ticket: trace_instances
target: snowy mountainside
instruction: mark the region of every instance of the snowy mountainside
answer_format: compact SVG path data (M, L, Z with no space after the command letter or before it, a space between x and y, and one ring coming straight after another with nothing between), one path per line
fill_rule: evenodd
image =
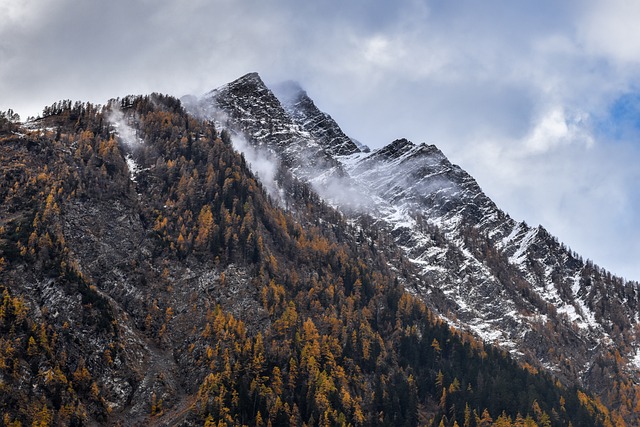
M395 226L396 242L404 249L408 257L422 268L423 283L416 283L416 291L428 300L434 291L443 292L450 305L440 312L453 323L505 348L538 361L561 377L587 381L593 380L581 374L591 371L594 361L615 346L632 361L637 351L637 339L633 329L637 325L638 287L636 283L627 283L581 260L562 245L543 228L516 222L498 208L482 191L473 178L456 165L451 164L440 150L433 146L413 144L405 140L399 140L355 162L348 158L343 160L347 172L358 184L368 186L372 192L395 207L396 215L382 218ZM549 352L549 348L564 349L561 353ZM639 367L629 363L629 368L636 371ZM425 223L432 227L419 227L418 223ZM445 238L434 239L433 234L439 234Z
M322 197L356 221L363 215L372 216L379 226L390 231L395 243L421 273L407 288L431 304L441 315L459 328L470 331L487 341L498 344L515 355L550 371L565 383L583 384L598 393L614 381L609 363L612 354L618 353L623 370L636 380L640 378L640 346L638 342L638 284L620 279L584 260L560 243L543 228L517 222L502 211L484 194L475 180L434 146L398 139L382 149L367 153L342 132L330 116L319 111L313 102L299 86L288 84L277 89L277 98L255 72L209 93L200 99L199 108L215 120L225 119L225 124L243 134L252 144L265 147L276 153L295 176L311 182Z
M484 194L474 179L456 165L451 164L435 146L417 145L405 140L399 140L361 159L342 158L349 175L395 208L392 214L381 218L393 226L397 244L403 248L409 259L421 268L424 281L416 283L415 292L429 300L435 292L443 292L449 305L440 309L441 314L459 327L470 330L489 342L494 342L515 353L537 360L560 376L571 378L576 374L570 371L587 372L599 354L599 343L613 343L613 325L629 330L637 323L633 312L637 306L637 285L612 279L605 286L598 269L581 261L541 227L532 228L524 223L518 223L503 212ZM628 356L635 354L635 335L625 336L618 334L615 341L629 346ZM562 348L565 352L559 357L548 348ZM572 366L568 371L562 362L568 358ZM564 342L565 335L574 337L576 341ZM551 326L555 333L544 333Z

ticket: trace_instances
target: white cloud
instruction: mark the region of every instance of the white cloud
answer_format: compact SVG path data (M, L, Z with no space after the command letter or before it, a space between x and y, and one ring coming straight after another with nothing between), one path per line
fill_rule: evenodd
M111 97L156 91L175 94L202 93L251 71L259 71L266 81L298 79L318 105L331 114L350 135L375 148L400 137L436 144L453 160L476 176L481 186L514 216L542 223L565 240L584 240L584 252L603 252L605 248L628 248L627 254L617 252L614 270L640 279L640 248L630 243L640 229L640 219L627 212L638 205L633 172L640 156L627 140L609 144L598 135L594 123L607 114L611 102L640 85L640 7L636 1L618 0L607 2L574 0L507 3L493 0L450 2L412 1L298 2L291 0L195 0L187 3L176 0L115 0L108 2L72 2L68 0L0 1L0 111L12 107L23 117L40 112L43 106L64 98L103 103Z
M563 108L558 105L548 110L523 142L524 150L524 154L538 154L545 153L561 145L576 143L584 144L588 147L592 146L594 142L593 138L585 127L587 115L582 114L578 114L568 118Z
M4 27L9 25L16 26L28 20L32 16L36 16L34 8L39 5L34 1L24 1L18 2L10 0L2 0L0 3L0 26Z
M580 37L585 43L588 50L593 53L623 63L630 63L636 65L640 63L640 3L632 0L610 0L606 2L593 1L585 12L582 20L578 26L578 32Z
M279 164L278 160L271 153L264 149L250 145L241 135L232 135L232 143L235 150L243 154L253 174L257 177L264 186L272 199L278 202L280 201L280 196L277 184L275 180Z
M107 119L109 122L115 129L120 139L130 151L137 149L143 144L143 141L138 137L137 132L134 128L130 126L123 113L116 105L112 105L112 108L108 115Z

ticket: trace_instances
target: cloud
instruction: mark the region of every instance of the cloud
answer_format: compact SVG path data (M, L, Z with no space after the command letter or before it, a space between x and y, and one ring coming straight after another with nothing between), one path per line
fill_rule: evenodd
M0 1L0 111L11 107L23 117L38 114L44 106L65 98L101 103L118 96L158 91L180 96L187 93L200 94L249 72L258 71L267 82L297 79L321 108L330 113L348 134L375 149L400 137L436 144L455 162L471 172L486 191L514 216L547 226L563 240L585 241L593 235L593 242L580 247L586 252L603 252L602 248L629 248L608 265L627 276L640 278L640 267L635 267L640 250L629 243L640 226L640 219L626 216L625 209L632 209L638 196L632 175L640 156L634 146L638 134L632 120L615 115L616 102L640 91L640 6L633 1L617 0L606 2L573 0L506 3L498 0L449 2L418 0L399 1L373 0L298 2L291 0L194 0L187 3L176 0L114 0L109 2L57 0Z
M547 152L554 149L557 145L579 143L589 147L595 143L589 131L585 126L588 117L583 114L577 114L569 118L562 107L557 106L547 111L532 130L529 136L524 139L524 153L529 154L539 154Z
M626 0L612 0L605 3L596 1L590 2L590 6L584 13L578 27L578 33L580 38L585 44L590 53L624 64L630 64L636 67L640 62L640 28L638 24L640 20L640 3Z
M557 112L542 119L539 126L534 133L523 138L524 144L490 139L480 139L455 154L493 200L516 220L525 220L531 225L541 224L562 241L586 258L590 258L600 265L629 279L637 279L640 275L633 259L640 248L640 230L636 213L640 205L640 191L635 184L640 178L640 170L633 166L640 154L638 147L630 143L608 145L585 141L583 134L585 130L571 130L572 125L563 124ZM534 147L534 151L526 144L542 132L540 127L549 132L550 136L539 140L551 140L557 143Z
M280 191L275 179L279 166L279 162L275 156L265 149L249 144L243 136L237 134L233 134L231 140L235 150L243 154L252 172L261 182L270 196L277 202L281 202Z
M117 106L116 104L112 104L111 109L108 114L107 119L114 128L122 143L126 146L129 151L134 151L142 146L143 142L141 138L137 135L137 131L132 127L130 126L123 113Z

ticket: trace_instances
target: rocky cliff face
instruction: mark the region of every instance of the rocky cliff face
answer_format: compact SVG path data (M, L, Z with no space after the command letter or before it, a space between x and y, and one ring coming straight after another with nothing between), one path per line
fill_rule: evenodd
M301 128L308 132L313 139L319 143L326 152L332 156L348 155L353 153L360 152L360 148L346 135L335 121L327 114L318 109L313 101L301 87L297 83L290 81L279 84L273 87L273 92L276 96L291 119Z
M257 73L250 73L237 80L206 94L199 104L200 113L224 126L234 124L231 127L242 133L244 137L256 145L276 152L284 164L298 175L310 179L318 170L330 175L342 173L340 164L321 145L331 141L317 140L308 130L303 127L286 111L270 89L265 86ZM312 130L319 134L321 127L317 124ZM303 117L302 113L296 117Z
M486 341L495 343L517 356L549 371L568 384L583 384L598 392L604 384L612 385L613 357L624 372L621 378L639 380L640 365L637 310L640 298L637 283L624 281L580 258L542 228L517 222L502 211L484 194L476 181L458 166L451 164L442 152L432 145L419 144L401 139L370 153L363 152L342 132L328 115L320 112L302 89L291 84L276 88L277 99L255 74L206 95L202 101L213 117L226 116L230 127L245 134L250 141L279 153L294 175L311 182L322 196L355 221L367 216L389 231L397 245L420 271L420 275L406 284L408 288L433 306L441 315L459 328L471 331ZM339 181L325 178L339 176Z

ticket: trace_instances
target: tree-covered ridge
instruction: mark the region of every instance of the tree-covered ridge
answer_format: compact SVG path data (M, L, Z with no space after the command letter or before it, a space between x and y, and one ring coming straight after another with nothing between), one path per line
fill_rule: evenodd
M348 226L335 211L322 204L309 187L281 171L277 179L291 201L290 212L275 206L249 170L242 156L232 150L229 134L186 114L177 99L160 95L117 99L104 107L65 101L47 108L39 128L2 135L1 236L0 282L3 301L0 311L0 404L6 425L83 425L91 422L128 424L135 408L144 407L146 424L156 422L190 425L528 425L611 425L622 420L594 399L576 389L564 387L533 368L519 366L504 353L446 325L402 288L403 274L393 270L379 244L366 237L367 231ZM147 383L149 364L137 364L132 342L171 357L179 375L158 371L154 382ZM97 242L131 250L121 256L126 262L111 264L91 254ZM192 289L196 281L181 280L190 271L215 271L214 288ZM95 242L76 229L94 221ZM142 144L123 140L123 125L129 127ZM132 181L126 158L134 160L142 169ZM114 275L124 275L127 288L115 286ZM104 218L104 213L117 210L121 218ZM123 378L127 386L113 387L114 378ZM114 389L129 393L120 402ZM123 117L114 126L115 111ZM224 297L235 292L243 297Z

